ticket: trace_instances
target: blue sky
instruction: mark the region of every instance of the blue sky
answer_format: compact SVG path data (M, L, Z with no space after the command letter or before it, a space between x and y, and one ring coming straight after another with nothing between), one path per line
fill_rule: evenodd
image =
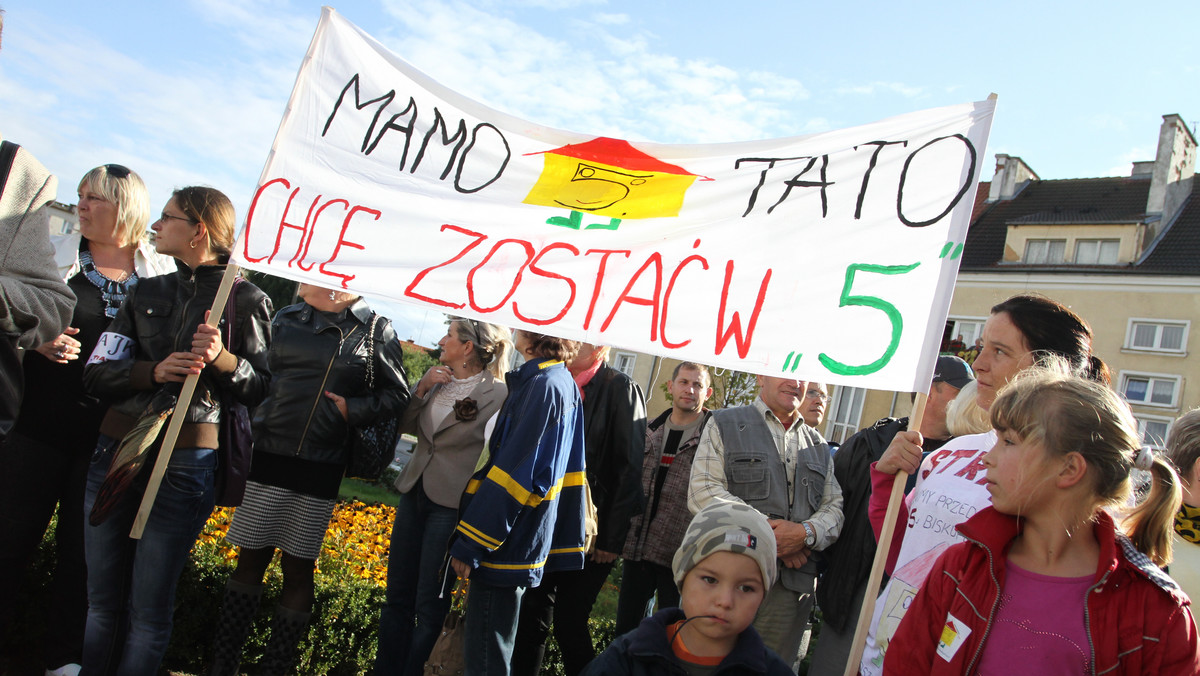
M1127 175L1133 161L1153 159L1162 115L1178 112L1193 129L1200 120L1200 2L1117 3L1101 2L892 2L819 3L805 1L689 2L574 0L357 0L333 6L417 68L484 104L537 123L582 132L667 143L718 142L799 135L860 124L903 113L1000 95L985 166L997 152L1020 156L1044 179ZM6 12L0 63L0 134L29 148L60 178L59 200L74 203L77 178L97 163L120 162L137 170L150 186L154 210L160 209L175 186L208 184L227 192L242 215L257 182L320 11L320 4L282 0L194 0L108 3L0 0ZM390 305L400 335L431 345L445 331L438 313Z

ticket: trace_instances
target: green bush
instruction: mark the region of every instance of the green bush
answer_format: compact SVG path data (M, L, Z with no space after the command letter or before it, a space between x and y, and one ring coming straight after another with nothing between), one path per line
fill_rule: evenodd
M315 599L308 633L300 645L298 671L303 674L351 675L368 673L374 661L379 610L384 599L384 589L371 580L352 578L352 572L327 564L315 575ZM220 548L199 543L193 550L192 556L180 580L176 601L175 626L164 664L168 669L190 673L204 673L211 658L213 631L218 622L225 583L235 567ZM282 574L277 562L268 569L262 602L244 650L243 665L255 664L262 658L269 637L270 625L282 587Z
M366 577L358 562L368 560L372 555L339 558L323 554L315 579L315 599L309 631L300 646L298 672L302 674L352 675L369 673L374 663L379 612L386 593L374 578ZM234 547L224 540L223 531L227 526L228 512L217 510L194 547L178 584L172 637L163 666L172 673L205 674L211 657L214 630L218 622L225 585L235 566ZM44 598L53 568L54 536L51 526L32 562L20 604L26 609L0 648L0 673L40 673L40 649L45 629L44 606L37 601ZM262 658L269 636L270 624L282 587L282 574L277 561L267 569L262 603L243 652L243 665L254 665ZM615 637L615 599L619 565L602 591L590 622L596 653L603 651ZM550 636L542 673L551 676L562 676L561 651ZM356 546L327 541L326 545L344 549ZM386 538L390 534L381 532L368 535Z

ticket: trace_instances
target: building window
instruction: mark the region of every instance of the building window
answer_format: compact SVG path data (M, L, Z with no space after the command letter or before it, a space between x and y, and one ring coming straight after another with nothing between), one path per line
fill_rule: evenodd
M1167 417L1140 415L1135 415L1138 428L1139 435L1144 445L1160 450L1164 450L1168 430L1173 420Z
M986 320L979 318L955 318L951 317L947 322L949 329L947 333L951 341L960 341L968 348L975 344L976 340L981 338L984 324Z
M1181 380L1179 376L1160 374L1121 372L1120 390L1128 402L1147 406L1177 407Z
M635 363L637 354L629 352L617 352L613 359L613 367L620 371L628 376L633 377Z
M866 389L843 386L835 386L830 407L829 421L827 425L828 440L839 444L858 431Z
M1081 239L1076 241L1075 248L1075 264L1091 264L1110 265L1117 264L1120 245L1120 240L1114 239Z
M1028 239L1026 243L1024 262L1030 264L1060 264L1064 262L1066 243L1066 239Z
M1182 353L1185 349L1187 334L1190 322L1175 322L1156 320L1130 319L1128 327L1125 346L1128 349Z
M952 317L947 320L945 328L940 352L947 354L954 354L971 363L977 355L976 342L981 339L985 318L958 318Z

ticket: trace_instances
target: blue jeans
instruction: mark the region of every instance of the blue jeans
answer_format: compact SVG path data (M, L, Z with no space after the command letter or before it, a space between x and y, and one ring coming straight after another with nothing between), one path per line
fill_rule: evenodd
M522 597L525 591L525 587L497 587L472 579L467 601L466 622L466 676L509 676L516 637Z
M142 497L142 491L133 490L100 526L85 525L85 549L88 572L87 582L89 607L85 632L82 674L88 676L114 673L120 676L156 675L170 638L176 585L194 542L214 507L214 475L217 459L214 449L175 448L140 541L128 537ZM100 435L88 475L83 517L86 521L120 441Z
M447 560L448 543L458 522L457 510L436 504L428 499L419 481L410 491L400 497L391 534L386 594L386 602L381 611L375 672L378 676L420 676L440 632L451 601L449 590L455 574L443 575L442 569Z

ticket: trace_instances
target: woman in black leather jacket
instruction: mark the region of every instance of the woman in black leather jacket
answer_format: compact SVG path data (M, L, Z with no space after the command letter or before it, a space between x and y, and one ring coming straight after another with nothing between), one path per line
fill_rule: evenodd
M243 504L236 512L226 540L239 546L238 565L227 586L221 618L216 627L215 654L210 674L239 674L242 647L261 598L263 577L277 547L282 553L283 588L266 652L258 667L263 674L293 674L297 646L306 629L313 597L313 573L349 456L353 429L402 414L410 398L399 343L389 321L379 317L373 336L374 390L367 386L368 335L374 314L359 296L302 284L298 293L303 302L280 310L273 323L274 340L269 357L272 379L270 394L255 413L253 428L255 443L252 467Z
M175 587L189 552L214 505L214 484L222 400L231 396L249 407L260 403L268 388L267 353L270 341L270 300L249 282L237 286L234 342L227 349L218 330L203 323L225 270L234 235L235 211L225 195L209 187L186 187L175 192L152 227L158 252L176 258L177 273L145 279L131 292L99 340L84 370L84 387L108 403L88 476L84 512L90 513L120 442L157 394L177 395L188 374L201 375L141 540L128 537L144 491L126 489L102 524L84 526L89 608L84 641L83 674L156 674L170 637Z

